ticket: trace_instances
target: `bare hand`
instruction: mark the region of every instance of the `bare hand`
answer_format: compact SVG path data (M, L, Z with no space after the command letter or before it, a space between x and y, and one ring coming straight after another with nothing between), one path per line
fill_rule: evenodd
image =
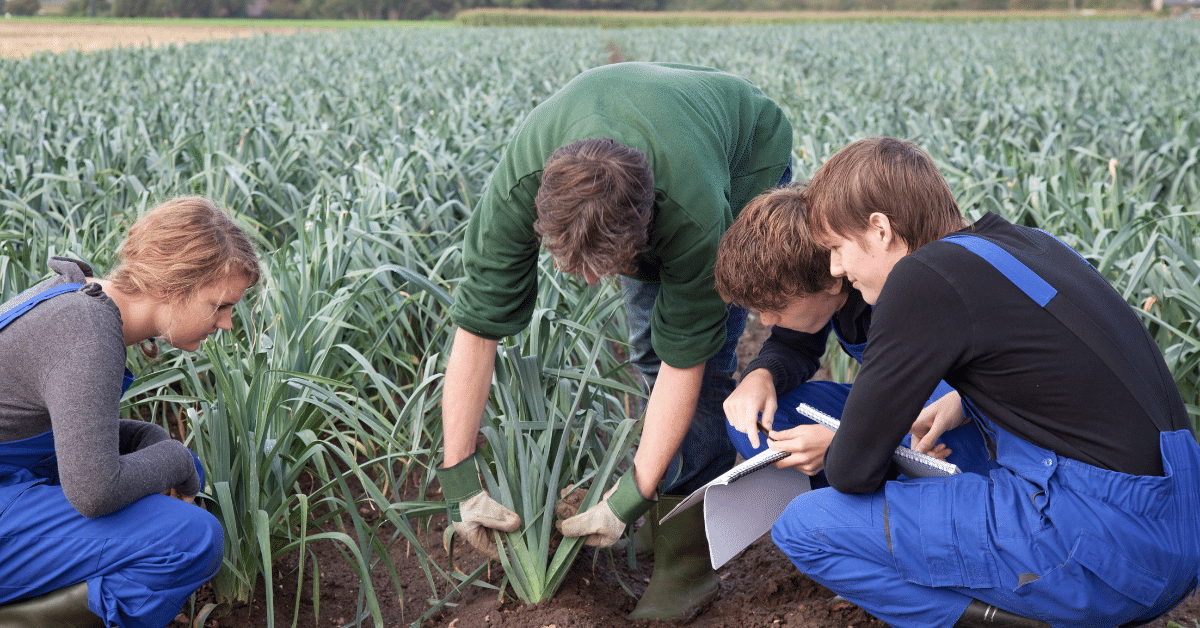
M931 456L939 459L945 461L953 451L953 450L948 447L944 444L939 443L932 449L926 453Z
M190 504L195 504L195 496L185 496L175 488L171 488L161 494L163 494Z
M747 435L752 447L758 449L760 445L757 423L760 419L765 428L771 429L777 405L777 399L773 380L769 371L761 368L752 371L744 377L742 381L723 403L723 409L730 424L737 430Z
M780 468L796 468L808 475L814 475L823 470L824 456L835 432L821 425L801 425L793 428L777 432L772 430L769 434L771 441L769 445L770 449L787 452L792 454L774 464Z
M955 391L947 394L924 408L914 422L910 430L912 437L912 449L944 459L951 451L943 445L935 446L937 441L945 432L965 424L966 420L963 412L961 396Z

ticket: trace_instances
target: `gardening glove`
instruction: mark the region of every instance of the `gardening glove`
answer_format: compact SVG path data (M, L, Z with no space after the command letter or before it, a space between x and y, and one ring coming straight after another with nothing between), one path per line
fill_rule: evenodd
M556 526L563 535L569 537L586 536L585 545L597 547L609 547L616 543L627 526L649 510L657 501L657 494L654 499L645 499L638 489L632 468L622 476L617 483L604 494L602 501L584 512L558 522Z
M474 454L453 467L435 469L447 504L448 515L456 533L465 537L468 543L487 556L499 559L499 553L491 533L493 529L511 533L521 527L521 519L516 513L491 498L480 483Z

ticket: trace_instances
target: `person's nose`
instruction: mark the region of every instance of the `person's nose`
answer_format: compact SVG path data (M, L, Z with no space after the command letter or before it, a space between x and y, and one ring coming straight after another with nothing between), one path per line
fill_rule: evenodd
M837 277L841 277L845 275L845 271L839 254L835 252L831 252L830 259L830 271L832 276Z

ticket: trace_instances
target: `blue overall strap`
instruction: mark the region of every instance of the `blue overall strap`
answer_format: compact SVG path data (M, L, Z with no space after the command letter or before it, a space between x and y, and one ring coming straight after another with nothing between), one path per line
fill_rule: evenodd
M982 258L993 266L1041 307L1054 316L1092 350L1101 360L1122 382L1160 431L1165 432L1175 431L1168 423L1169 408L1163 406L1153 411L1144 395L1136 394L1140 390L1146 390L1148 386L1143 375L1132 367L1132 363L1117 343L1083 311L1035 272L997 244L977 236L958 234L944 237L943 240L963 247Z
M0 315L0 330L41 302L59 295L78 290L85 284L77 283L66 283L48 289L42 292L32 296Z

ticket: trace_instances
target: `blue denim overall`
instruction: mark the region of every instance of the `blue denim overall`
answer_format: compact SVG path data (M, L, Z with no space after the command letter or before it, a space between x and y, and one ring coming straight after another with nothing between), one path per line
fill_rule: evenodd
M192 593L214 575L222 562L223 530L215 517L199 507L160 494L149 495L113 513L95 518L84 517L69 504L59 483L52 431L21 440L0 443L0 604L36 596L87 581L89 609L112 626L124 628L161 628L169 624ZM0 329L42 301L82 288L82 283L58 285L32 297L0 316ZM130 387L134 375L126 368L121 395ZM203 482L202 467L192 455Z
M772 538L802 572L894 627L952 627L973 598L1059 628L1137 625L1155 619L1193 591L1200 572L1200 449L1189 430L1159 433L1164 476L1136 476L1109 471L1056 454L1002 430L968 403L970 414L996 445L992 471L986 476L968 472L950 477L888 482L882 491L868 495L841 494L831 489L810 492L796 498L775 523ZM995 261L985 251L980 254L1024 290L1028 278L1042 279L1020 263L1021 271Z

